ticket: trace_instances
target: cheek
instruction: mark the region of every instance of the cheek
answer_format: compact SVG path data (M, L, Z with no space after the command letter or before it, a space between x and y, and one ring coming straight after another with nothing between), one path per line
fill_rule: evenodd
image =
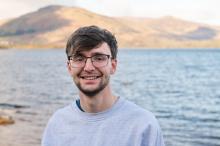
M71 68L69 69L69 73L74 79L77 75L78 77L79 72L80 74L80 69L75 68Z
M105 71L105 74L110 75L111 75L115 72L114 71L111 67L109 69Z

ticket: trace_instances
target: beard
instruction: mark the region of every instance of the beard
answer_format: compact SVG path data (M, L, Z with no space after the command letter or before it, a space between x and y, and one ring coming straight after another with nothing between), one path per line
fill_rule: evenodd
M97 88L91 90L89 89L84 89L82 85L81 86L80 82L76 83L75 81L75 83L79 90L84 94L89 97L93 97L99 93L107 86L109 82L109 78L111 77L107 76L102 80L101 81L98 86Z

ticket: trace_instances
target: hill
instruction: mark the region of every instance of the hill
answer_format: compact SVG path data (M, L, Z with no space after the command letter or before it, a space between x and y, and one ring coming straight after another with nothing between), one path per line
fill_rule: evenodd
M42 8L37 11L6 21L0 21L0 46L19 48L64 48L68 37L73 31L82 26L95 25L106 28L113 32L117 38L119 43L119 47L134 48L220 48L220 27L186 21L174 17L168 16L156 19L148 18L118 17L110 17L97 14L81 8L73 7L67 7L54 5Z

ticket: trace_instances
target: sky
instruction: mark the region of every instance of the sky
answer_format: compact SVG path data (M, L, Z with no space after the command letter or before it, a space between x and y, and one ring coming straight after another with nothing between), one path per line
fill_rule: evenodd
M139 17L156 18L166 16L173 16L182 19L196 22L209 24L214 25L220 25L220 0L176 0L0 0L0 19L4 19L17 17L27 13L35 11L40 8L50 5L57 5L72 6L84 8L90 11L104 15L109 16L130 16Z

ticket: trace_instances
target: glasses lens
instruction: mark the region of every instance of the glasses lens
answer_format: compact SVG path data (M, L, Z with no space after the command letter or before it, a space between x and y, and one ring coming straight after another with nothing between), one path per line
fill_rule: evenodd
M72 56L71 59L71 63L72 67L83 67L85 63L86 58L83 56L78 55L76 56Z
M97 54L99 55L96 55L91 58L94 66L97 67L102 67L107 65L108 63L108 61L109 55L101 54Z

